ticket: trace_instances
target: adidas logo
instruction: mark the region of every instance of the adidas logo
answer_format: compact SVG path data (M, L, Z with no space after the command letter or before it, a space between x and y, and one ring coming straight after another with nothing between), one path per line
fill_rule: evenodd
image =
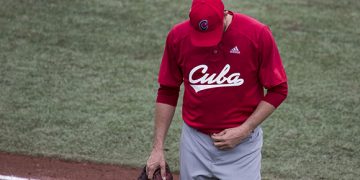
M230 50L230 53L235 54L240 54L240 51L236 45L235 47Z

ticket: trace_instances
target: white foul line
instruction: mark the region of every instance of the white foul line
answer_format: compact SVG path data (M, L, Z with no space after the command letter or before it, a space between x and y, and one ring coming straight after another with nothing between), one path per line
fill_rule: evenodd
M0 180L39 180L37 179L28 178L24 178L13 176L8 176L0 175Z

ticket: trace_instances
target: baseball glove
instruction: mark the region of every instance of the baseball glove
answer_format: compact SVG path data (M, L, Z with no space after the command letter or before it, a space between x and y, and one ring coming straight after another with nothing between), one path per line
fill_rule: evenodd
M170 170L170 168L166 162L166 180L173 180L173 178L172 174ZM146 172L146 164L142 171L139 177L138 176L138 180L148 180ZM160 169L159 167L154 173L153 180L162 180Z

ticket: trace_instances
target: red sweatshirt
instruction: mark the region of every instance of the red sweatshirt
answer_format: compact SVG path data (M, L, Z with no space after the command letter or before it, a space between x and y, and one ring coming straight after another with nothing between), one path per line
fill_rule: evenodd
M241 125L253 112L262 99L277 108L287 96L287 79L277 47L271 32L267 26L252 18L242 14L233 13L233 19L218 45L213 47L197 47L193 46L190 40L189 33L191 27L188 20L174 26L168 35L159 73L158 81L160 85L158 92L157 102L176 106L179 93L179 86L184 83L184 92L182 112L183 119L188 125L205 133L217 133L227 128L231 128ZM264 88L268 89L266 95L264 95Z

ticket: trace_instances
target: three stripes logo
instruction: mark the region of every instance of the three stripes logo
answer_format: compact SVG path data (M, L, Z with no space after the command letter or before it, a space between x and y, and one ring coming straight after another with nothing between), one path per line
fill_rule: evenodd
M236 45L235 47L230 50L230 53L233 54L240 54L240 51Z

